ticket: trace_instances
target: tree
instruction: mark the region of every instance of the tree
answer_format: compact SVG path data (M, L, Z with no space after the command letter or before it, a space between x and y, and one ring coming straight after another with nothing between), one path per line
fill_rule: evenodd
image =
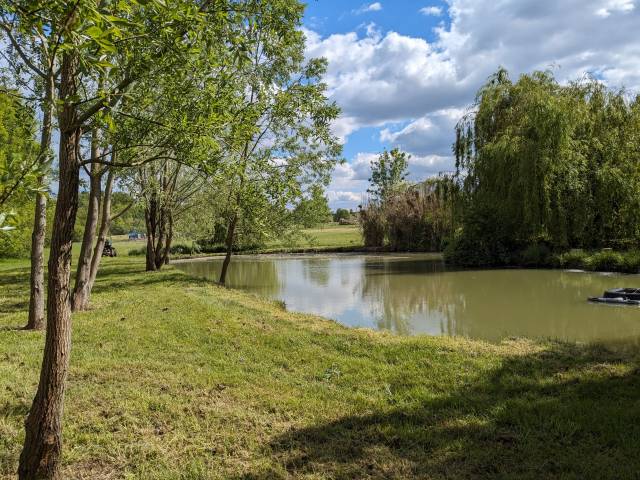
M397 147L389 151L385 150L377 159L371 162L371 168L372 172L369 180L371 187L366 191L373 195L374 199L384 202L392 193L402 186L407 176L408 161L410 157L407 153L400 151Z
M152 74L155 69L181 68L181 56L193 50L197 33L206 23L211 30L220 31L215 27L228 21L226 16L208 11L209 3L148 1L137 3L53 0L33 10L30 0L0 3L2 19L15 19L19 24L42 26L48 50L61 54L57 96L60 137L58 159L59 183L48 268L47 329L39 386L26 422L25 444L20 459L19 475L20 479L59 478L59 462L61 447L61 418L71 343L70 274L72 240L77 209L80 170L86 163L79 155L83 132L90 131L96 122L108 119L108 113L141 78ZM216 1L214 7L226 11L228 6ZM104 78L106 83L97 89L98 78Z
M30 216L28 211L29 203L29 198L38 187L38 178L39 174L37 158L37 145L33 140L36 124L33 111L12 90L0 91L0 255L20 256L24 254L24 250L29 248L28 233L28 226L24 223Z
M190 200L201 190L203 183L203 177L194 170L174 161L166 160L162 162L146 165L138 174L138 186L140 190L140 195L143 200L145 215L147 245L146 256L146 271L160 270L168 262L175 230L175 221L181 216L183 212L195 206Z
M520 253L533 246L559 250L626 245L635 245L639 241L640 203L640 166L637 146L640 139L640 102L627 97L625 92L608 89L597 80L587 79L561 86L550 72L535 72L512 81L502 68L479 90L474 108L456 127L457 140L454 148L462 197L462 229L452 246L450 258L458 263L499 265L519 262Z
M301 198L303 185L325 181L342 149L330 130L331 121L340 113L337 106L327 101L324 84L319 81L327 68L324 60L312 60L305 63L304 54L305 39L299 28L304 7L296 1L266 2L252 14L243 32L250 58L236 71L239 88L233 113L237 120L223 140L224 158L220 165L224 187L229 192L226 221L226 253L220 276L220 283L224 283L236 240L238 226L243 226L261 230L264 235L277 232L281 235L286 231L285 226L290 217L286 206Z
M7 52L5 56L18 86L34 93L34 99L39 103L42 118L40 130L40 142L37 155L34 160L34 166L38 171L35 193L35 206L31 247L31 268L29 314L26 329L44 329L44 255L47 213L47 189L52 157L50 150L52 134L56 84L60 70L58 60L62 50L52 45L53 36L47 34L47 25L36 16L15 14L22 11L20 5L5 9L0 6L0 32L7 38Z
M306 228L310 228L328 222L332 217L331 211L328 204L328 200L324 193L323 189L320 185L312 184L309 195L300 199L293 211L294 221Z
M334 222L339 222L342 220L349 220L352 216L350 211L346 209L342 208L338 208L335 213L333 217Z
M37 188L38 165L37 160L37 147L33 139L35 128L34 112L22 101L16 96L11 93L0 92L0 211L11 199L16 194Z

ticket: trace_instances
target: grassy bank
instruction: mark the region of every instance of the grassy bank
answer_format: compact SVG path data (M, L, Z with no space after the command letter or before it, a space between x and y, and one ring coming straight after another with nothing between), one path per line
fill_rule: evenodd
M73 351L64 422L64 479L109 479L448 478L635 478L640 470L640 373L634 349L616 353L595 347L515 340L498 345L444 338L403 338L375 332L351 330L320 318L283 311L276 303L188 278L172 268L147 275L140 258L107 259L96 286L92 311L74 315ZM23 262L0 262L0 478L13 478L23 436L22 424L36 387L44 334L14 330L25 322L28 265Z

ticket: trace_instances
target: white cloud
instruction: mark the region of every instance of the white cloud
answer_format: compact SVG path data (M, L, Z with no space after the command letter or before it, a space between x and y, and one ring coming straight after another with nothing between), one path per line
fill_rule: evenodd
M605 18L609 16L614 13L620 13L624 14L630 12L635 9L634 0L604 0L604 5L597 9L595 13L599 16Z
M436 155L447 156L451 155L452 145L452 133L456 125L464 113L464 109L452 108L434 112L416 119L400 130L395 131L390 128L383 128L380 133L380 141L389 143L402 149L418 155Z
M640 85L640 38L637 34L640 16L633 0L565 0L561 2L533 0L449 0L450 25L437 27L434 42L393 32L382 34L376 29L332 35L325 38L308 31L308 56L325 56L329 62L326 80L331 95L343 109L344 120L340 130L344 136L363 126L378 126L388 122L414 120L443 109L462 108L471 102L477 89L500 66L507 67L514 77L523 72L559 65L557 74L561 80L578 77L587 72L596 73L610 83L635 89ZM612 13L606 19L593 13L603 8Z
M358 15L361 14L369 12L374 12L381 11L383 8L381 3L379 2L374 2L374 3L362 5L360 8L356 9L353 13Z
M443 8L436 6L429 6L427 7L422 8L418 11L424 15L429 16L438 16L436 17L442 16L443 12Z
M448 0L448 7L441 12L449 18L435 29L433 41L392 32L381 32L375 27L323 37L308 31L308 56L325 56L329 62L326 80L330 96L342 107L343 116L334 126L334 131L343 138L365 126L380 127L380 140L399 146L413 153L412 172L428 174L447 169L452 164L450 147L454 139L453 127L457 118L473 100L477 90L499 66L507 67L513 79L524 72L552 68L560 81L578 78L589 72L614 87L625 87L633 93L640 91L640 9L636 8L640 0L510 0ZM337 182L342 185L334 191L347 192L363 192L367 182L356 178L355 170ZM357 166L362 172L363 166L360 162Z

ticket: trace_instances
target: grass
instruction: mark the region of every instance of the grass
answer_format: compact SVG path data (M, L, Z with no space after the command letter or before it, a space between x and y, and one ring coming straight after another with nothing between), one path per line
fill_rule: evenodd
M303 230L303 232L310 238L306 242L308 247L327 248L352 247L359 247L363 245L363 241L360 227L356 225L345 225L331 224L320 228Z
M357 249L363 247L363 240L361 230L358 225L340 225L336 223L331 223L315 228L302 230L302 237L293 245L276 240L269 243L262 251L264 253L283 252L306 251L306 250L321 251Z
M121 256L106 259L94 291L92 311L74 315L73 348L64 422L64 479L294 479L408 478L463 479L474 478L533 479L636 478L640 467L640 372L636 347L630 346L614 351L595 346L514 340L495 345L467 340L427 337L405 338L363 330L351 330L321 318L287 312L277 303L188 278L173 268L145 274L142 259ZM23 437L23 422L36 388L44 334L14 330L25 322L28 264L0 261L0 478L13 478Z

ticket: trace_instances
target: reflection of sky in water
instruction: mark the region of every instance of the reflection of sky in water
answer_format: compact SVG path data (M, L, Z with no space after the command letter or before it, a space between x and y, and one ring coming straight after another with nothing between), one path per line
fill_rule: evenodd
M490 340L496 340L509 336L547 337L581 341L622 339L640 336L640 308L612 307L591 304L585 301L587 297L600 294L604 289L640 284L640 277L535 270L445 271L441 262L425 255L376 256L354 255L319 255L314 256L234 257L229 270L228 285L284 301L289 310L313 313L334 319L348 326L384 329L403 334L459 335ZM220 260L184 263L176 265L194 275L216 280L220 269Z

